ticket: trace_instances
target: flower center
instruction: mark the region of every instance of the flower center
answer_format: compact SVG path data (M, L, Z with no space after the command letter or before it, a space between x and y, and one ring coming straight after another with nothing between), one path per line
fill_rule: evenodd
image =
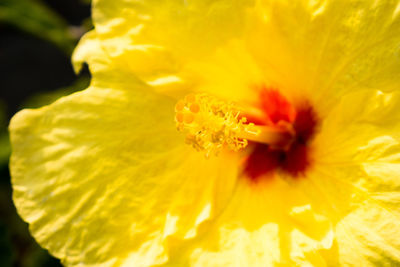
M175 119L178 130L186 133L186 143L190 145L197 150L205 152L206 157L217 154L226 148L236 152L244 149L247 155L243 170L247 177L256 180L276 170L282 170L294 176L298 176L306 170L310 164L308 144L314 134L317 120L314 111L309 104L303 104L295 107L276 90L268 90L264 88L261 92L259 105L255 109L248 107L242 107L235 103L227 102L205 94L189 95L177 103L175 107L176 114ZM249 112L256 109L261 112Z

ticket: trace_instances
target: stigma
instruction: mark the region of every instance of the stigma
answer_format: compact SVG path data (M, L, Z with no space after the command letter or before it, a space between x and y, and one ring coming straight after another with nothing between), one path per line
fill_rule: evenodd
M186 134L186 143L190 145L198 151L204 152L206 157L219 154L222 150L227 149L236 152L244 149L250 144L248 142L264 144L277 149L288 149L293 141L295 133L291 124L283 121L280 122L275 125L258 125L248 120L246 108L242 107L235 103L222 100L210 95L204 94L191 94L176 103L175 110L176 114L175 119L178 130Z

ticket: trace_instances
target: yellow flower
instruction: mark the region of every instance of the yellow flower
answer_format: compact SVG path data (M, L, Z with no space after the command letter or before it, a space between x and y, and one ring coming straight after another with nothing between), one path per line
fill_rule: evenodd
M162 0L93 0L94 29L81 40L73 59L77 72L83 62L88 62L93 77L91 85L87 90L65 97L42 109L21 111L12 119L10 127L12 145L11 170L15 204L20 214L30 225L31 232L40 244L69 266L392 266L400 265L400 1L384 0Z

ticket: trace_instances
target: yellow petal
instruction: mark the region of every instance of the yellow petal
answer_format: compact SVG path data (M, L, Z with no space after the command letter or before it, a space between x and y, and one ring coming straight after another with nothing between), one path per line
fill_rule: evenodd
M123 47L120 43L115 43L109 47L112 55L133 49L135 44L162 46L174 51L169 51L174 54L183 53L188 54L192 57L199 57L201 52L209 52L213 46L240 34L245 27L244 23L246 8L253 5L253 1L236 0L232 1L223 0L213 1L180 1L176 0L168 1L133 1L119 0L115 1L95 0L93 4L93 17L96 30L101 38L107 41L126 42ZM194 54L193 48L197 49Z
M267 0L263 1L214 1L210 2L198 1L114 1L96 0L93 9L96 31L106 51L117 61L146 81L154 82L160 79L168 79L173 82L171 88L192 86L196 79L208 78L205 73L194 73L187 70L187 64L192 64L224 49L226 44L231 41L240 39L246 42L244 53L250 52L264 78L284 91L291 90L293 94L306 94L314 102L325 101L325 108L321 112L327 112L343 93L353 90L371 88L383 90L394 90L399 84L398 77L400 45L400 25L398 1L308 1L304 0L290 1ZM235 71L231 71L230 76L235 78ZM213 67L213 61L209 61L209 67ZM232 59L228 59L224 66L229 64ZM248 91L248 87L244 86L241 90Z
M315 170L309 178L310 182L314 184L313 190L318 191L325 195L321 200L325 200L330 211L332 221L336 223L337 240L340 262L345 265L358 261L363 266L373 266L378 263L390 265L400 261L398 221L400 217L399 198L400 181L399 177L400 165L400 147L399 143L400 121L400 92L384 93L380 91L360 91L345 95L339 104L325 120L320 133L315 141Z
M183 83L192 83L194 82L179 77L186 62L201 58L220 44L240 34L245 26L245 19L246 7L252 4L252 1L228 1L224 0L214 1L131 1L119 0L115 1L95 0L93 4L93 17L95 29L103 47L114 60L137 75L143 80L150 83L165 78L175 77L174 87L184 87Z
M377 1L373 0L359 1L336 0L320 1L301 0L297 1L283 0L259 0L257 9L258 15L254 21L248 42L254 57L267 77L278 82L282 88L286 88L297 95L306 94L317 103L323 102L324 106L321 112L326 113L344 93L355 90L372 88L382 90L397 90L399 85L400 53L400 1Z
M400 240L399 236L400 228L399 222L400 218L399 213L394 213L372 201L367 201L361 204L359 208L343 219L336 227L336 233L338 242L340 263L344 266L353 265L356 261L359 266L397 266L400 261Z
M30 225L30 230L39 243L67 265L110 265L145 266L166 261L166 255L163 242L171 235L180 240L196 236L198 226L225 206L234 184L237 170L237 163L233 157L223 157L206 160L202 154L194 152L190 147L185 145L182 136L175 130L174 115L174 100L151 93L149 89L137 84L124 84L124 89L101 88L93 86L85 91L63 98L51 105L37 110L23 110L12 119L10 127L13 152L10 164L14 191L14 199L18 212Z
M318 208L318 203L313 203L306 193L299 190L298 185L276 178L261 186L250 185L244 180L240 180L230 203L220 216L209 222L209 227L203 229L203 234L197 238L172 249L171 266L304 266L312 264L316 266L322 266L325 262L320 252L331 249L333 238L333 225Z
M92 84L101 87L112 85L117 85L128 89L129 85L138 83L138 77L131 72L125 69L117 62L113 61L103 48L99 39L95 31L92 31L85 34L81 39L72 56L72 61L75 71L78 72L82 69L82 64L86 63L89 64L89 68L92 76Z
M400 162L400 147L399 143L400 119L400 92L384 93L380 91L360 91L346 95L328 117L324 119L321 131L315 141L317 166L329 166L347 180L354 183L368 191L397 190L400 182L397 178L397 166ZM355 171L352 175L344 173L351 168ZM339 166L343 168L334 168Z

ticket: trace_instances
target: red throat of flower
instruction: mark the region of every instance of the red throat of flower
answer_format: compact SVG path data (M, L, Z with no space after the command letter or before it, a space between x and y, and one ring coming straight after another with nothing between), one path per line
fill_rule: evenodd
M310 143L316 131L318 120L315 111L309 102L305 101L295 106L276 90L263 88L260 94L260 108L262 111L262 117L248 116L249 121L257 125L265 125L282 129L282 125L285 126L291 139L285 146L273 146L261 143L251 142L248 147L250 153L245 162L244 170L245 176L250 178L253 181L257 181L266 177L271 177L275 172L280 171L294 177L299 177L303 175L312 163L310 152Z

